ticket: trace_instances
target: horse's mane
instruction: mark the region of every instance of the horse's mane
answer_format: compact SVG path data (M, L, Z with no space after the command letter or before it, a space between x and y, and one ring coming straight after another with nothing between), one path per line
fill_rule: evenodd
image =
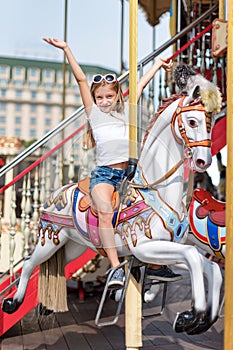
M157 111L151 119L150 121L146 132L142 143L142 148L143 148L149 134L154 124L157 120L158 118L165 109L172 103L182 96L181 94L174 94L167 98L164 98L162 99L162 103L160 107L159 107Z

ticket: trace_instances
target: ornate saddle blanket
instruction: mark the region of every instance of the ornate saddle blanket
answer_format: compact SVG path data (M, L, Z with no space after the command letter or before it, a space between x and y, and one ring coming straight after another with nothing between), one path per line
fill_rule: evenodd
M189 212L190 220L190 227L192 232L196 238L205 244L209 245L214 252L219 258L223 257L217 252L221 252L222 246L226 241L225 213L225 202L221 202L212 197L210 193L200 188L193 191L193 198L191 203Z

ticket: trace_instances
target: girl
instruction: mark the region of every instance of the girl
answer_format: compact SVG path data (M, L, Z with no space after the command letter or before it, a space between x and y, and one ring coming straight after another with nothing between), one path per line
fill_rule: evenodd
M99 231L103 246L111 263L111 268L115 268L120 264L115 246L114 231L112 224L113 212L111 200L113 193L116 188L126 175L126 171L128 166L129 151L128 128L128 107L124 101L122 91L119 83L115 75L110 73L105 75L98 74L94 75L92 80L91 89L89 88L86 76L75 59L67 43L58 39L52 38L43 38L44 41L54 46L63 50L69 63L75 78L79 86L81 96L96 145L97 153L97 166L91 173L90 186L91 196L99 217ZM172 61L167 63L161 59L158 59L144 76L140 80L138 84L138 100L144 88L162 66L167 72L172 68ZM115 288L121 288L124 283L124 269L116 269L109 282L108 287Z

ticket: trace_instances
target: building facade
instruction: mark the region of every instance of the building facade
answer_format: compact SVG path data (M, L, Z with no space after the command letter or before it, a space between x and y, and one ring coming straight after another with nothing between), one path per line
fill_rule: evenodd
M62 119L63 87L63 63L59 62L33 60L7 57L0 57L0 136L17 137L22 140L29 141L39 139L50 130L57 125ZM67 65L65 81L66 81L65 117L71 115L82 103L78 86L70 70L69 65ZM106 69L99 67L87 65L81 65L83 70L91 80L92 75L96 73L105 73Z

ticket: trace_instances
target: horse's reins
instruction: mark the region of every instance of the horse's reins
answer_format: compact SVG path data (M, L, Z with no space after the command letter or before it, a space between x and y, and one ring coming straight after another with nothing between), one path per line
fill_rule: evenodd
M178 169L184 162L187 157L184 157L171 168L167 173L157 180L151 184L140 184L130 183L130 186L135 188L142 189L152 189L156 186L162 182L167 179L178 170Z
M185 142L187 153L184 157L173 166L167 173L157 180L151 184L137 184L130 182L130 187L141 189L155 189L153 188L167 179L177 171L179 167L183 164L186 159L192 158L192 147L200 146L209 147L211 146L211 140L209 139L198 141L189 141L188 137L187 137L181 114L182 113L187 111L198 110L206 112L205 107L201 105L197 109L197 105L182 106L183 102L186 97L187 96L183 96L180 100L177 108L173 115L171 123L172 132L176 141L180 144L182 144L182 142L177 136L175 132L175 121L177 117L178 121L178 126L180 133L182 137ZM191 176L188 186L189 190L188 189L187 197L191 197L190 194L192 190L193 176ZM207 129L210 129L210 117L206 114L206 119Z

